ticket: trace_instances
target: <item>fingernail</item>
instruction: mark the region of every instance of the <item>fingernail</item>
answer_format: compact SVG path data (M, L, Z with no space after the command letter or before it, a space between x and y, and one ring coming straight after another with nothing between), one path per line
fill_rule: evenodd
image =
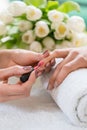
M31 66L25 66L22 68L26 71L29 70L30 71L34 68Z
M39 72L38 75L38 77L42 75L42 72Z
M40 67L45 63L42 61L40 61L38 64L39 68Z
M38 68L38 66L36 66L35 65L34 70L37 70Z
M37 70L35 70L35 74L36 78L40 76L41 74L42 76L43 71Z
M43 53L44 58L48 56L49 56L49 51L47 50L44 52Z
M50 65L50 63L47 63L46 65L47 69Z
M55 60L53 59L52 58L51 63L52 66L55 65Z
M54 88L57 88L58 86L58 82L55 82L54 84Z

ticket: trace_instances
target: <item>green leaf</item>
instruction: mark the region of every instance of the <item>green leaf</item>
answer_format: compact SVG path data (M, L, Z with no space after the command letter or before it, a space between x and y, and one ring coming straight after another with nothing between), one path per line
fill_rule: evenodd
M68 13L72 11L78 11L79 12L80 11L80 7L78 3L72 1L69 1L65 2L61 5L59 6L58 10L65 13Z
M46 6L47 2L47 0L24 0L25 3L29 5L30 4L31 4L37 7L41 7Z
M8 30L8 35L12 35L16 34L20 35L18 33L18 27L16 26L10 26Z
M46 9L50 10L55 9L57 9L59 5L58 1L48 1Z

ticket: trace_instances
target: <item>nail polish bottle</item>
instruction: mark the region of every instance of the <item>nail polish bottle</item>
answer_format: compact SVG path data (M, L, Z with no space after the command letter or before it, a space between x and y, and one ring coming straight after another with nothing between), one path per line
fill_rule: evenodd
M25 82L28 80L31 73L34 69L33 67L32 70L29 72L24 74L20 77L20 81L24 83Z

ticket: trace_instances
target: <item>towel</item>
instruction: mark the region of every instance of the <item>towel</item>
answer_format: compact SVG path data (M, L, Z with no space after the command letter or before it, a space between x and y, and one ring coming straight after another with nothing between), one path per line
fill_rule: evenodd
M62 83L61 85L49 92L53 98L54 100L63 112L68 118L71 122L73 124L79 126L83 126L87 127L87 69L85 68L83 69L81 69L71 72ZM49 79L52 74L54 70L54 69L48 74L44 75L41 77L41 81L44 87L46 88L48 84Z

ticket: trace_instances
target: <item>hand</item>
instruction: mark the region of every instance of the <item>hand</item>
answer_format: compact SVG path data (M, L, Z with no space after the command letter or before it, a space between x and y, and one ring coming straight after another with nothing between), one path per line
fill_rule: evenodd
M32 67L30 66L25 67L19 66L11 66L13 67L9 67L4 69L0 69L0 80L2 80L0 83L0 102L2 102L12 100L18 99L26 97L30 95L30 93L32 86L35 82L36 78L38 77L38 73L37 71L33 71L30 76L29 80L27 82L23 83L17 82L19 83L13 84L9 84L8 82L8 78L12 76L19 76L30 71L31 71Z
M36 53L34 52L21 49L12 49L14 50L10 49L12 50L1 50L0 53L0 59L1 63L0 61L0 67L3 68L4 68L15 65L27 66L31 65L32 66L38 65L36 64L42 59L50 55L51 54L47 51L46 50L43 54L39 53ZM46 67L45 71L47 72L51 69L51 65L52 67L55 63L55 60L53 60L47 64Z
M48 88L49 89L53 89L55 87L59 86L67 76L69 73L80 68L87 68L87 47L83 47L81 48L77 48L63 49L55 50L55 54L56 52L59 58L63 58L63 60L57 65L55 70L49 81Z

